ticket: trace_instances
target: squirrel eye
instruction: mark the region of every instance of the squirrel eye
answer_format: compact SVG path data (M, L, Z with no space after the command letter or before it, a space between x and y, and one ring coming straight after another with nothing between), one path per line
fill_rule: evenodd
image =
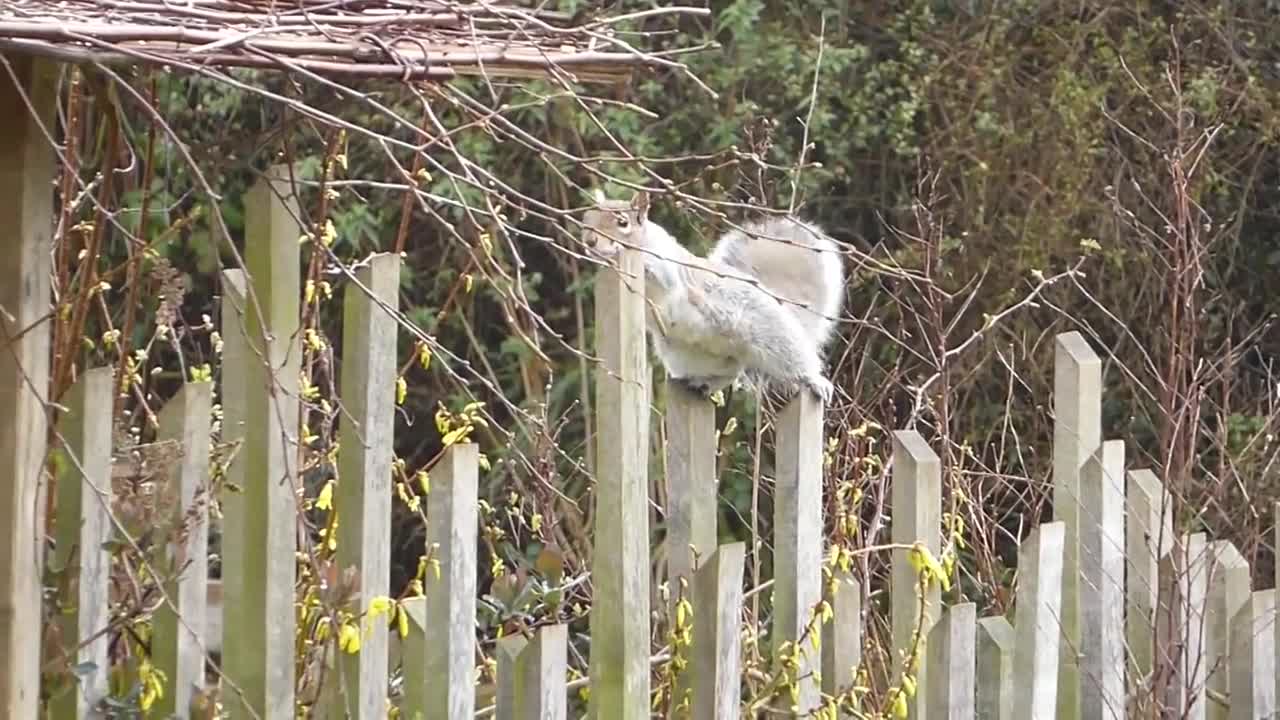
M630 223L629 218L625 215L617 215L617 223L620 229L627 229Z

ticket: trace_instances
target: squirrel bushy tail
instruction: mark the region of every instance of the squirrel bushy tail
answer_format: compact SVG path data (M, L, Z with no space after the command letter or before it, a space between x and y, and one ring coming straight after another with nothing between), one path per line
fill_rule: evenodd
M835 242L818 227L792 217L775 217L746 223L725 233L707 258L756 277L767 290L785 301L785 305L820 350L830 341L844 298L844 271L839 249Z

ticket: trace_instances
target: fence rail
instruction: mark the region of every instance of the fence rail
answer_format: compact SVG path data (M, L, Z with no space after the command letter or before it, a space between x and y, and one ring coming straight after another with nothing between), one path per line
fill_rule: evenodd
M1250 586L1248 565L1232 545L1173 532L1168 495L1150 469L1125 469L1124 443L1101 436L1101 361L1079 333L1065 333L1055 345L1054 521L1039 525L1020 545L1014 619L978 616L971 602L943 606L938 579L920 571L942 552L941 461L922 436L908 429L893 434L891 628L895 651L908 651L895 692L912 718L1087 719L1143 716L1139 700L1149 690L1190 718L1269 718L1276 714L1276 595ZM184 528L151 560L181 570L157 613L151 653L171 682L160 708L185 717L204 683L204 661L211 644L221 647L225 704L232 717L286 718L295 716L295 571L299 422L299 235L286 184L270 173L247 197L247 270L222 273L223 355L219 387L223 440L243 441L223 497L221 621L205 618L211 383L188 383L160 414L162 432L185 450L164 492ZM650 562L647 489L649 409L641 258L631 250L597 281L597 470L589 684L593 718L650 718ZM449 448L435 473L428 503L428 543L441 572L427 574L423 597L409 602L410 629L403 641L389 642L384 628L333 665L324 708L336 716L385 718L390 657L398 656L404 687L402 717L469 719L475 715L475 665L477 448L464 442ZM839 717L855 718L857 667L862 660L864 579L842 571L823 583L823 405L804 392L783 409L778 417L771 653L793 683L796 714L818 711L840 696ZM693 612L689 670L681 679L691 718L739 718L745 545L717 545L714 415L708 403L668 387L668 577L683 580ZM388 588L390 478L396 324L386 310L396 307L399 260L378 255L356 274L346 299L339 491L341 562L358 568L357 615ZM111 370L84 371L59 418L57 548L51 560L73 592L63 599L61 645L42 650L80 668L74 682L51 702L56 717L89 717L108 686L103 633L109 600L105 543L109 528ZM47 382L47 325L34 324L11 352L0 353L0 401L18 409L0 428L0 473L6 476L0 526L7 552L0 561L0 695L8 717L33 717L39 598L30 581L37 528L30 523L43 414L33 393ZM499 643L498 718L565 718L568 632L553 624ZM2 235L22 258L47 253L47 235L24 223L50 209L29 190L49 183L48 159L26 152L32 130L13 113L0 126L2 179L27 209L8 213L17 232ZM0 271L0 300L20 324L48 306L45 296L10 297L23 279L7 264Z

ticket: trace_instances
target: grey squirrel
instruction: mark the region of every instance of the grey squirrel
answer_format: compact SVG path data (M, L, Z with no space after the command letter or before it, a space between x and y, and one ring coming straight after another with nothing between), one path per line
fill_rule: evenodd
M793 217L770 218L745 224L722 235L706 258L698 257L679 244L666 230L648 219L649 195L641 190L629 201L596 198L596 207L583 213L583 241L597 256L607 259L615 256L624 245L644 250L649 332L668 376L693 392L709 396L742 378L760 387L770 382L806 386L823 402L830 402L834 388L823 372L823 354L844 301L844 271L837 244L818 227Z

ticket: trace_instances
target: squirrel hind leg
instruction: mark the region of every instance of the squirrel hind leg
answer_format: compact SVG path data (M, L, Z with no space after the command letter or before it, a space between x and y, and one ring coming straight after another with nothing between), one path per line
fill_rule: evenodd
M792 400L800 392L810 392L825 404L829 405L834 396L834 385L827 378L820 374L789 378L776 378L748 373L749 383L754 390L763 396L767 394L771 400L781 406Z
M803 382L805 388L814 393L815 396L825 404L830 404L834 394L834 386L828 379L820 375L807 377Z

